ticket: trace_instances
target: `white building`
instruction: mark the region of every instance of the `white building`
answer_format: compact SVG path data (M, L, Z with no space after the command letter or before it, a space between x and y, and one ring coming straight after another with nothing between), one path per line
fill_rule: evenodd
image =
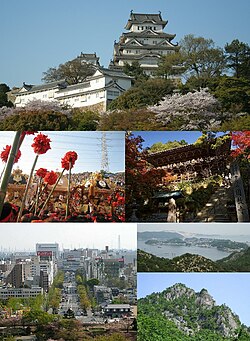
M43 257L49 257L53 256L53 258L58 259L59 259L59 244L57 243L37 243L36 246L36 252L38 256Z
M58 101L60 104L67 105L73 108L77 108L84 107L101 112L106 111L108 104L122 93L131 87L131 77L118 70L109 70L95 65L96 70L94 74L86 78L84 82L72 85L68 85L66 81L60 81L49 83L42 85L28 85L24 83L23 85L15 95L16 96L14 104L18 107L24 107L29 102L34 100L51 101Z
M179 50L178 45L171 42L175 38L175 34L170 34L163 31L168 22L163 19L160 12L157 14L134 13L131 11L129 20L124 28L129 31L120 36L119 42L115 42L114 45L113 59L110 64L110 69L120 69L124 67L126 63L131 64L134 62L138 62L146 74L153 76L158 67L158 64L162 56L173 53Z
M40 287L33 287L31 288L0 288L0 300L6 300L11 297L20 298L24 298L35 297L43 293L43 289Z
M48 282L48 286L49 288L52 284L54 279L54 277L56 274L56 267L53 261L45 260L40 260L42 259L38 256L37 256L32 259L31 272L32 277L40 277L42 272L47 275Z

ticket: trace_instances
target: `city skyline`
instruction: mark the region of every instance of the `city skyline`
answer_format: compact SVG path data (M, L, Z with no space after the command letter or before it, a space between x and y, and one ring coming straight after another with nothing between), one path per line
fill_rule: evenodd
M158 0L146 3L141 0L129 0L123 2L112 1L94 3L75 0L73 4L65 0L36 2L29 0L22 2L11 0L3 2L0 15L0 26L2 34L2 49L0 70L1 82L5 83L11 87L16 86L21 86L23 82L30 84L40 84L43 73L51 67L56 67L60 64L77 57L81 53L96 53L100 58L100 64L107 67L113 56L113 46L114 40L118 41L121 34L125 31L124 27L132 10L136 13L156 13L160 11L164 20L168 20L166 32L176 34L176 38L172 41L177 44L185 35L192 34L214 39L216 46L224 47L226 43L230 43L234 38L249 44L249 21L248 14L250 10L250 2L246 0L241 0L240 4L232 0L211 1L202 3L198 0L191 0L186 3L181 0L170 1Z
M0 250L10 250L18 252L26 250L27 251L35 250L36 243L58 243L60 250L64 249L85 248L104 250L107 245L111 249L118 249L119 241L121 250L137 250L137 231L136 224L131 223L127 223L125 228L124 224L114 223L55 223L43 223L38 224L24 223L20 224L10 223L2 223L0 229L1 233Z

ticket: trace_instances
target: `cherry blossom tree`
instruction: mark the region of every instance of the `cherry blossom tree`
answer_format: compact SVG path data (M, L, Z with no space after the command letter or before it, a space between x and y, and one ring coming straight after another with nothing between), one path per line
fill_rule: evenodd
M191 92L183 95L178 93L171 96L166 96L159 104L148 108L150 110L156 114L155 118L157 122L166 127L171 123L176 122L177 128L180 130L217 130L223 121L231 119L233 115L232 113L224 112L220 112L220 103L214 96L209 93L207 89L203 89L199 91Z

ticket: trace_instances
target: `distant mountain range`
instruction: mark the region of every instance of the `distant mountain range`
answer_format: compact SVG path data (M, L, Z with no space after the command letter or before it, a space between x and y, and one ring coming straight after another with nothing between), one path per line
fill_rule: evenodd
M155 256L142 250L138 250L137 256L138 268L138 272L250 272L250 248L247 249L239 252L235 252L231 253L228 257L221 259L217 261L213 261L205 257L199 255L195 255L187 253L172 259L169 259Z
M245 341L250 340L250 332L248 328L242 324L238 316L232 312L230 308L225 305L216 305L215 301L205 288L197 293L183 284L178 283L160 293L154 293L138 300L138 331L137 340L140 341L191 341L206 340L210 341L235 340Z
M184 237L181 233L166 231L146 231L144 232L139 232L138 231L137 236L139 240L157 239L162 239L166 240L178 238L184 238Z

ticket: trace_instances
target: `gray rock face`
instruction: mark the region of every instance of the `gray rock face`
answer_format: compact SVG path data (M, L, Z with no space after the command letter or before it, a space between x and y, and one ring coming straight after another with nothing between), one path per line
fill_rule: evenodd
M166 300L172 302L170 306L171 309L165 310L162 314L169 320L175 323L178 329L189 335L193 335L200 330L204 328L208 328L209 325L213 326L213 329L224 337L230 337L235 338L237 337L238 329L240 324L239 317L232 312L226 305L217 306L215 301L205 288L198 293L182 284L175 284L175 285L163 292ZM190 327L190 316L193 323ZM172 304L176 301L175 305ZM205 312L212 311L209 313Z
M195 291L192 289L188 288L185 286L181 284L175 284L172 288L171 286L170 292L167 292L166 295L166 299L168 300L172 300L177 299L183 296L184 295L189 298L195 295Z
M206 289L202 289L201 292L196 294L197 298L196 297L195 303L198 305L204 306L208 308L212 308L215 304L215 300L212 297L208 292Z

